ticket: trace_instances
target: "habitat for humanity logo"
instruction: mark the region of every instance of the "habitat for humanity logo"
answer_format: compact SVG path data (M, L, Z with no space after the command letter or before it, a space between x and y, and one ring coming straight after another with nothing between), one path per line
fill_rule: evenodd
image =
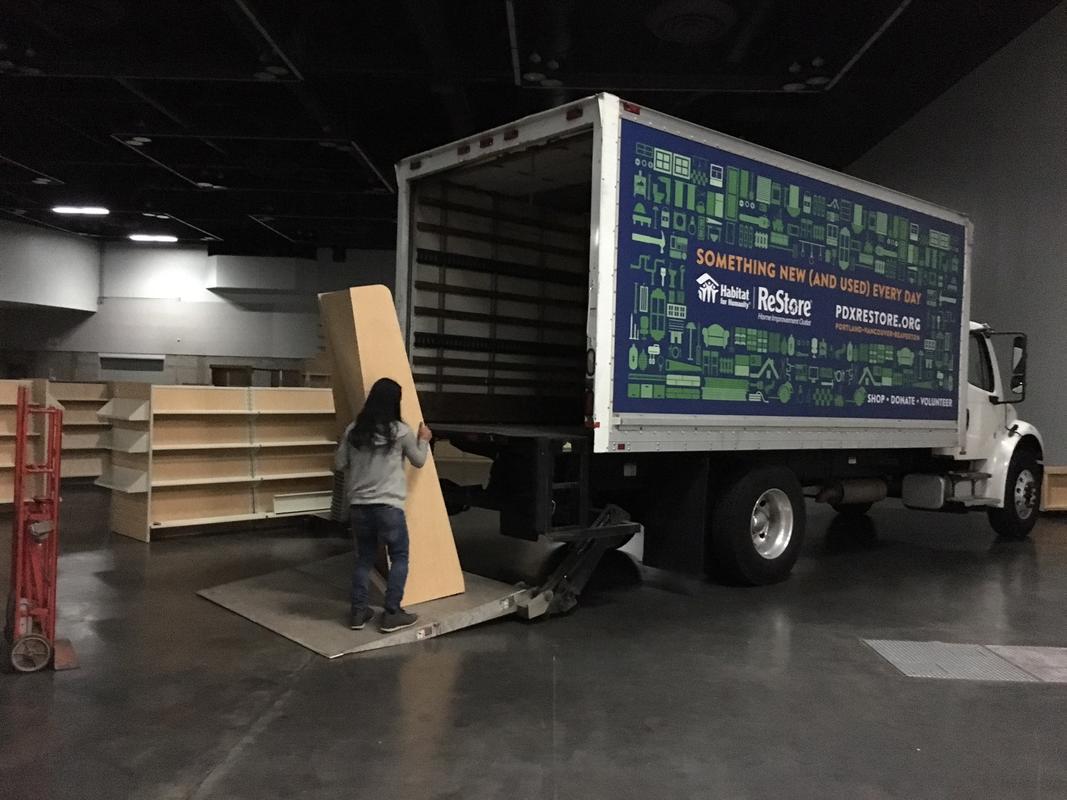
M698 299L704 303L724 305L737 308L751 308L751 290L720 283L708 273L704 273L697 278L698 290Z

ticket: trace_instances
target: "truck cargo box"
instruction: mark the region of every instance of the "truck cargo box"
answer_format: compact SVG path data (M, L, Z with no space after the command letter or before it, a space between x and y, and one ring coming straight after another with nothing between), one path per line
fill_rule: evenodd
M970 223L959 213L601 94L405 160L397 164L400 205L396 296L427 418L454 423L586 424L592 431L594 452L801 449L960 448L964 437L969 306Z

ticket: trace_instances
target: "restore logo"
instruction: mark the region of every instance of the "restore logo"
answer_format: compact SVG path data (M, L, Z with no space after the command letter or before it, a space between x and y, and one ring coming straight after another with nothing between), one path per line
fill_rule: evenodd
M771 314L778 314L795 318L810 319L812 315L812 300L793 297L790 293L783 289L773 292L762 286L757 288L757 306L759 311Z

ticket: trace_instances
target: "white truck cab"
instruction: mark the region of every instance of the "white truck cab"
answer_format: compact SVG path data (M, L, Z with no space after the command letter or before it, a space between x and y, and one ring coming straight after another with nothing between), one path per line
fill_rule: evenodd
M964 501L966 505L988 506L993 527L1002 535L1019 538L1029 533L1036 521L1042 472L1043 441L1037 427L1019 418L1015 405L1025 399L1027 339L1024 334L994 331L989 325L971 321L968 347L968 376L965 439L964 445L953 457L969 464L971 474L984 476L973 481L974 497ZM995 341L1002 339L1010 338L1011 368L1007 387L997 356Z

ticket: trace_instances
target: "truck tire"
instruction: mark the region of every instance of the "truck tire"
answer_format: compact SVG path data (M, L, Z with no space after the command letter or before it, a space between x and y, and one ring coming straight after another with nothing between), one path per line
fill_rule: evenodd
M1004 508L991 508L988 512L990 523L997 534L1006 539L1023 540L1029 535L1036 523L1039 513L1039 500L1043 472L1040 460L1040 453L1034 447L1020 445L1015 451L1010 462L1004 490Z
M722 492L712 514L709 547L711 558L709 570L714 578L747 585L765 585L780 582L788 577L798 557L805 529L805 503L800 483L792 470L779 466L761 466L747 472Z
M870 501L862 503L833 503L832 507L836 513L844 517L855 518L864 516L869 512L873 505Z

